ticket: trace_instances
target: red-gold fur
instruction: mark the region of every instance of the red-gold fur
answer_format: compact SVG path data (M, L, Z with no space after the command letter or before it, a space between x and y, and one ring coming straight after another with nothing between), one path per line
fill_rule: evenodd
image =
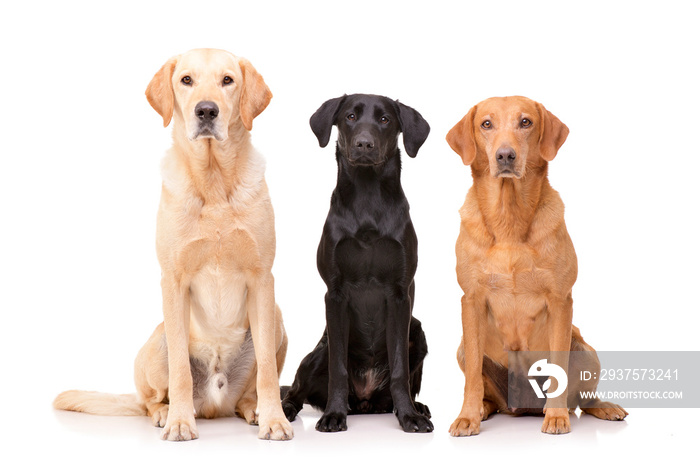
M567 368L566 353L572 345L572 337L577 348L593 351L582 339L578 330L572 326L572 288L577 276L576 254L564 222L564 204L547 179L547 167L567 137L569 129L542 105L524 97L490 98L476 105L448 133L447 142L472 169L473 184L460 211L461 227L456 246L458 282L464 291L462 302L463 338L457 355L465 375L464 403L461 412L450 428L451 436L465 436L479 433L480 422L501 406L491 384L482 379L482 363L484 355L506 367L508 351L558 351L555 363ZM567 433L570 429L568 408L548 401L542 431L549 433ZM628 413L615 405L601 403L583 410L602 418L619 419ZM498 158L503 153L511 153L514 160L508 170L503 170Z

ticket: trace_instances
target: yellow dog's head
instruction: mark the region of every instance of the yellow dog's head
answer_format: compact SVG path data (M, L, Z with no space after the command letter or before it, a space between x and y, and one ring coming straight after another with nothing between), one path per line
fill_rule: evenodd
M271 100L272 94L261 76L249 61L222 50L210 49L196 49L169 59L154 76L147 88L146 95L151 106L162 116L165 127L174 117L177 123L184 123L184 133L188 139L213 138L219 141L225 141L229 136L230 129L241 124L248 130L252 130L252 120L265 109Z

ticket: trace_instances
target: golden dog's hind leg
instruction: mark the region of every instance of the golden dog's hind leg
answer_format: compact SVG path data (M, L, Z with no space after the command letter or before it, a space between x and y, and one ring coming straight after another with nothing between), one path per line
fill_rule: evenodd
M598 383L597 379L590 378L592 380L574 382L572 387L573 393L570 397L569 406L579 405L584 413L592 415L600 419L606 420L617 421L625 419L628 413L625 409L615 403L603 401L598 398L590 399L581 399L580 392L596 393ZM584 369L588 370L594 373L600 373L601 367L600 361L594 348L587 344L583 339L578 328L572 325L572 339L571 350L575 356L575 363L570 365L569 371L575 374Z
M243 394L236 404L236 414L240 417L244 418L249 425L258 425L257 404L257 395L256 386L257 370L253 370L251 373L249 382Z
M154 426L162 428L166 425L169 407L167 402L168 390L168 376L167 353L163 324L161 323L155 330L149 339L139 352L135 361L134 373L135 385L140 399L144 402L148 415L151 419Z

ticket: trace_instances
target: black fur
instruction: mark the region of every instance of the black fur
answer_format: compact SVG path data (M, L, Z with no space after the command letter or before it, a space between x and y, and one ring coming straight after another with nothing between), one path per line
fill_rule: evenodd
M430 127L420 114L411 108L382 96L355 94L332 99L324 103L310 119L310 124L322 148L327 145L333 124L338 127L336 154L338 177L317 254L318 269L328 288L326 295L326 329L318 345L301 363L291 388L282 390L285 414L291 422L305 402L325 411L315 429L327 432L347 430L346 414L395 412L404 432L431 432L433 428L428 407L415 401L421 382L423 360L427 353L427 344L420 322L412 316L414 293L414 276L417 265L417 239L409 214L409 207L400 183L401 162L397 136L403 131L404 146L409 156L415 157L428 135Z

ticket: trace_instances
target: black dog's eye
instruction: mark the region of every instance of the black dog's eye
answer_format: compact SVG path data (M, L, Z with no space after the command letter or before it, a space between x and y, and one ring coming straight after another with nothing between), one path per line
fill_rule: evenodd
M223 84L224 86L229 85L233 83L233 79L231 77L227 76L226 75L223 79Z
M192 80L190 76L184 76L181 80L182 83L186 85L190 85L192 84Z
M352 113L348 115L347 118L350 121L355 121L356 119L356 118L355 114Z
M490 129L492 126L492 124L490 120L485 120L481 125L482 128L486 129Z
M390 120L385 116L382 116L380 120L381 123L385 125L389 123Z
M521 121L521 127L526 128L531 126L532 125L532 121L530 119L524 118Z

